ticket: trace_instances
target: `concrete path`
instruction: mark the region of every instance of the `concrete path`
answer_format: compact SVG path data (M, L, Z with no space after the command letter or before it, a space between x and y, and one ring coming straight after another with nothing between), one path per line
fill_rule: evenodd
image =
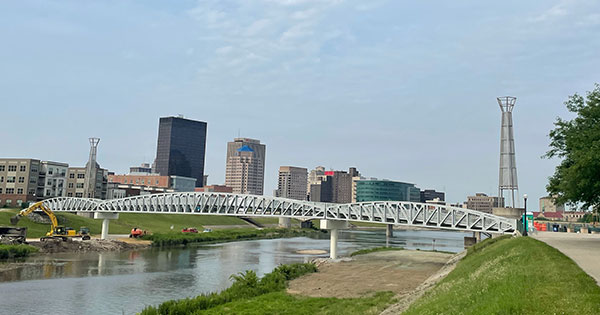
M571 233L549 232L538 232L531 237L540 240L557 249L567 256L574 260L584 271L594 278L600 286L600 234L587 234Z

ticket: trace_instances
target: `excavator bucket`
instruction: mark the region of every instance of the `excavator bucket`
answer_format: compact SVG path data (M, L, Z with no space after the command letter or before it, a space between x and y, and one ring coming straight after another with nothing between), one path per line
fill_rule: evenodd
M19 215L14 215L16 216L10 217L10 223L13 225L17 225L18 221L19 223L20 217Z

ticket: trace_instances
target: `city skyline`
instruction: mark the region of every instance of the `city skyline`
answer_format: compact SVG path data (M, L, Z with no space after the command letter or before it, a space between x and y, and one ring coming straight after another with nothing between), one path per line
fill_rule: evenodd
M277 187L277 168L282 165L296 165L311 169L318 165L340 170L356 165L367 176L416 183L419 187L445 191L449 202L464 201L466 196L481 192L496 196L500 127L495 97L514 94L520 100L514 114L520 193L535 199L546 195L544 187L558 161L539 159L548 150L548 135L556 116L569 117L563 103L571 93L586 93L597 79L589 69L600 68L600 62L595 56L600 44L592 40L599 31L598 4L591 1L550 1L542 3L462 4L436 3L440 13L430 12L427 5L378 1L371 3L336 1L263 1L255 11L236 1L200 3L192 2L164 5L133 2L119 6L111 2L88 5L47 2L43 10L25 2L0 4L4 25L0 32L13 49L0 52L0 64L4 70L3 114L10 118L0 125L0 133L5 135L0 156L31 158L67 162L71 165L84 165L87 160L88 136L103 138L97 161L104 167L119 174L142 162L152 162L155 155L158 117L179 114L208 123L206 170L210 184L224 183L223 158L227 141L239 135L259 139L270 147L265 167L265 194ZM40 115L51 124L52 133L24 127L26 122ZM104 36L118 28L118 38ZM100 23L110 16L112 24ZM273 11L286 19L274 18Z

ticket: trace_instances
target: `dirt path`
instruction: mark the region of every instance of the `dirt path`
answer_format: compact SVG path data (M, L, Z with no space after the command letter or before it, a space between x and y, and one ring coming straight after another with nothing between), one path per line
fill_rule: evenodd
M557 232L538 232L531 237L540 240L557 249L567 256L574 260L583 270L595 279L598 285L600 285L600 234L561 233Z
M374 292L383 291L391 291L397 294L407 294L415 290L418 286L437 272L450 260L453 255L444 253L406 250L392 251L376 252L364 255L360 255L346 261L334 262L328 262L320 266L318 272L291 281L287 293L315 297L336 297L340 298L364 296Z

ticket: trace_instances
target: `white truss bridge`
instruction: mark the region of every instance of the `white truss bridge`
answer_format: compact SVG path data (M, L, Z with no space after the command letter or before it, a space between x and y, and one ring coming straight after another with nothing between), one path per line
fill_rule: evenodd
M281 198L251 195L192 192L155 194L107 200L65 197L61 197L44 200L43 204L55 212L66 211L105 213L153 213L176 214L217 215L227 216L293 218L304 220L314 219L340 221L381 223L390 225L409 226L472 232L479 232L500 234L513 233L518 229L516 220L468 209L443 205L396 201L363 202L359 203L339 204L303 201Z

